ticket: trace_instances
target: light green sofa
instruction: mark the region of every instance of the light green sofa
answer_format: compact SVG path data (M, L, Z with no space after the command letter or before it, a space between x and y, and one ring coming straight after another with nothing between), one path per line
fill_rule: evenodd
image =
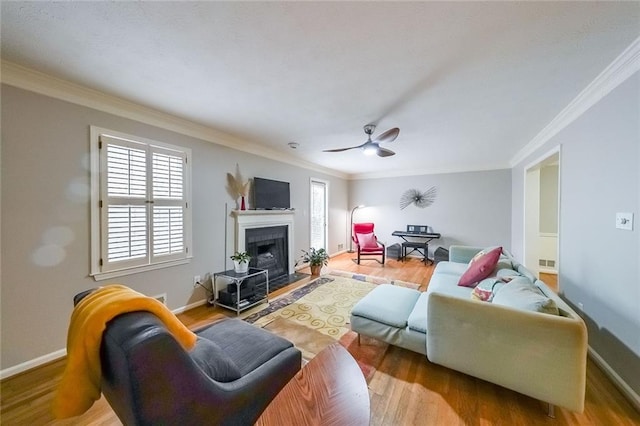
M425 293L414 290L390 285L380 285L354 306L351 315L351 329L357 332L426 355L430 361L502 386L549 403L550 415L554 404L578 412L583 412L586 378L587 332L583 320L560 298L521 264L511 258L501 258L496 269L512 269L533 282L558 307L559 315L552 315L471 299L472 288L457 286L458 280L465 271L471 258L483 248L460 246L450 246L450 261L438 263Z

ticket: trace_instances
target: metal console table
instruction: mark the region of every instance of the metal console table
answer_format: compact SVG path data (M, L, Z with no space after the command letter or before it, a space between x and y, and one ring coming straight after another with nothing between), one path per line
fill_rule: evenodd
M214 305L235 311L238 316L241 312L252 307L264 302L268 302L269 284L268 269L249 268L246 273L236 273L233 269L213 274L213 283L215 299ZM220 295L223 291L218 292L218 279L223 279L229 281L227 288L235 284L235 295L231 292L227 292L228 296L222 302ZM254 281L255 291L249 296L242 296L242 287L244 283ZM261 275L264 275L264 282L258 282Z

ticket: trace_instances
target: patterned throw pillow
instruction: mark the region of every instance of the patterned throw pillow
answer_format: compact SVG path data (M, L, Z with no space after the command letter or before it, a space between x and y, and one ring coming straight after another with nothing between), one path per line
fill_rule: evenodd
M475 287L478 282L491 275L497 263L502 251L502 247L497 247L471 262L469 267L461 277L458 283L459 286L470 287Z
M491 302L495 293L506 283L498 278L486 278L479 283L471 292L471 298L477 300Z

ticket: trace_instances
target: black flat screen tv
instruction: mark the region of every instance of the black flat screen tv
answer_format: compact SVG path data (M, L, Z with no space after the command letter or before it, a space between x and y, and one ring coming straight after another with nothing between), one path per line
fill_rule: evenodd
M253 180L254 202L254 209L261 209L272 210L277 209L290 209L290 190L288 182L279 181L256 177Z

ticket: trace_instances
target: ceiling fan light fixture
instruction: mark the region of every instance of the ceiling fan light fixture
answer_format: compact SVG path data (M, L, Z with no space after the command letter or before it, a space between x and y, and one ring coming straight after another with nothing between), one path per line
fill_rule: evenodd
M397 137L399 133L399 128L393 128L388 130L372 140L371 135L374 131L376 126L372 124L364 125L364 131L367 136L367 141L360 145L342 148L323 150L323 152L342 152L354 149L361 149L365 155L369 156L376 155L383 157L387 157L395 155L395 152L380 146L380 143L386 143L393 142Z
M378 150L378 148L373 146L365 146L367 147L363 147L363 153L368 156L372 156L376 154Z

